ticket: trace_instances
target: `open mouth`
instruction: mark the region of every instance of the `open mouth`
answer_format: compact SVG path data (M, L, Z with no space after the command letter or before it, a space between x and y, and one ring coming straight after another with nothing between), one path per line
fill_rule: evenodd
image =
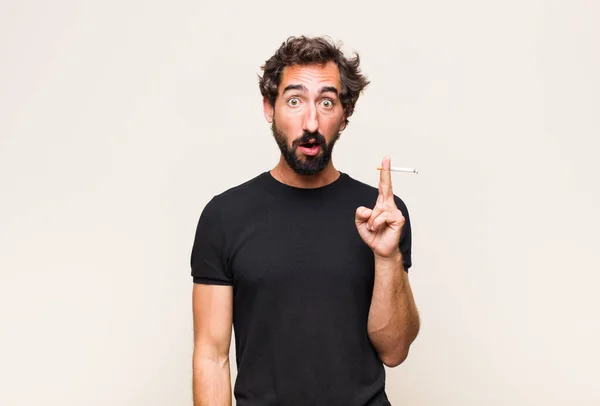
M314 156L318 154L320 150L320 144L316 142L311 140L311 142L303 143L299 144L299 149L306 155L310 156Z

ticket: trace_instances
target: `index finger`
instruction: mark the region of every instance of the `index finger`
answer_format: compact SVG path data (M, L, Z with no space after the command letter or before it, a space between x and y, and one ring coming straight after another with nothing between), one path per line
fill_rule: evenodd
M384 198L388 199L393 198L392 186L391 179L391 173L390 169L391 165L391 157L385 157L382 162L382 168L380 172L379 192Z

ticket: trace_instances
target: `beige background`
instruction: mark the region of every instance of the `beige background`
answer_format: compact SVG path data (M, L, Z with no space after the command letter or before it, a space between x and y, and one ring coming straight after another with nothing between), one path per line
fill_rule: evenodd
M598 166L600 93L600 3L593 1L429 1L392 3L332 1L226 3L194 1L0 1L0 405L191 405L191 357L192 347L190 253L194 230L201 208L214 195L274 166L279 154L262 114L256 75L260 66L289 34L328 35L362 54L364 71L372 81L334 153L337 166L357 179L377 185L376 164L388 153L396 165L418 167L420 175L393 174L394 191L408 203L414 227L412 283L422 319L422 329L405 364L388 371L388 393L394 405L452 406L559 405L600 405L599 220Z

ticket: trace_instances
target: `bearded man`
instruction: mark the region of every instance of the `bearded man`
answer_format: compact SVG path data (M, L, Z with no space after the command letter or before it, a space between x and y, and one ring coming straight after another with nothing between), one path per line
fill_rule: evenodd
M392 191L389 157L383 159L378 189L360 182L333 167L332 151L353 112L360 94L369 82L359 70L359 57L346 58L339 46L324 38L290 37L266 62L259 82L265 115L281 152L280 160L275 167L214 197L203 209L197 228L191 257L194 330L193 387L194 405L229 406L232 401L229 354L233 326L235 333L237 376L233 392L238 406L296 405L301 406L390 406L385 390L385 366L395 367L404 361L419 330L419 317L408 279L408 270L411 265L411 228L406 206Z

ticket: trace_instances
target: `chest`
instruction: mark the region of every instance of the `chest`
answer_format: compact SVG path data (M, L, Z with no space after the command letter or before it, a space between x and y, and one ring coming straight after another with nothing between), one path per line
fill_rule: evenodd
M316 291L326 289L331 293L358 292L369 291L373 283L373 253L360 238L354 223L354 207L326 211L326 212L304 208L296 210L267 210L255 216L238 229L232 243L229 264L234 276L234 283L238 288L256 290L267 289L288 292Z

